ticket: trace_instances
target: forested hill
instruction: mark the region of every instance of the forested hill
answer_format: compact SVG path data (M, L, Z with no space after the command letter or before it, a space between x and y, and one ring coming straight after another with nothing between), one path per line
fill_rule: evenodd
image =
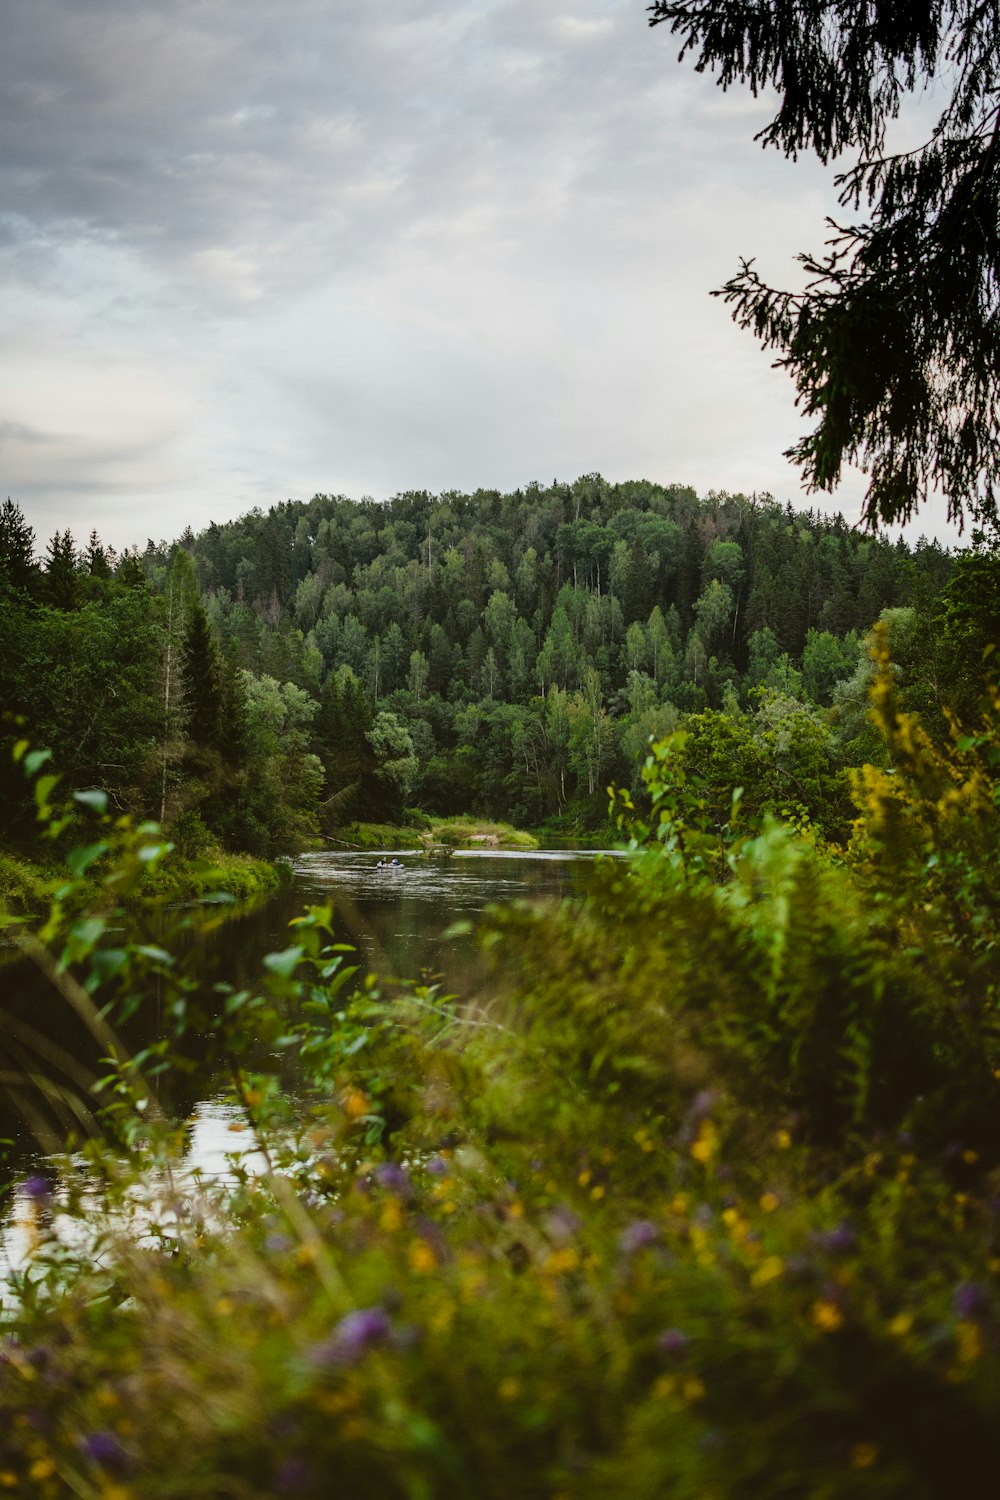
M955 563L935 542L906 543L852 531L844 521L754 498L637 482L611 485L596 476L504 494L402 494L386 504L326 496L281 505L115 560L94 537L82 554L68 536L53 538L43 565L5 575L7 624L19 610L22 645L6 663L4 693L78 780L111 782L124 804L207 827L232 845L264 849L293 844L356 816L398 818L406 805L442 813L472 810L522 823L599 821L609 779L632 785L648 740L684 724L731 780L758 778L764 803L789 802L842 828L846 807L831 795L831 777L866 751L865 691L870 669L863 636L887 610L900 669L928 704L937 692L928 631ZM91 685L87 720L36 670L48 656L62 687L77 673L99 672L103 686ZM98 744L108 725L93 710L95 695L118 728L114 745ZM5 534L16 532L19 513L9 507ZM716 744L721 713L732 743Z

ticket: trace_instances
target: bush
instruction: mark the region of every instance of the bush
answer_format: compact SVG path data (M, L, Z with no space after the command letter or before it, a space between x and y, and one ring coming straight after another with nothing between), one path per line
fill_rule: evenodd
M186 1180L144 1078L122 1060L114 1125L129 1154L70 1158L47 1180L21 1185L17 1207L35 1248L7 1298L0 1370L0 1484L28 1494L179 1495L418 1497L720 1498L885 1497L927 1500L977 1493L1000 1460L1000 1217L997 1213L995 850L997 735L993 708L979 733L935 746L895 710L883 684L875 715L893 747L891 778L864 772L850 855L831 855L808 827L750 826L701 806L697 787L663 747L646 764L653 818L641 824L619 799L634 858L607 865L585 903L490 913L481 935L498 968L490 999L468 1004L428 986L380 987L329 937L329 911L307 911L255 989L200 998L181 962L160 950L109 947L110 922L50 923L49 937L86 987L127 1009L156 986L172 1030L155 1056L182 1058L193 1041L228 1073L234 1109L265 1156L259 1170L237 1163L229 1186ZM154 829L119 832L101 824L109 858L97 880L109 903L157 847ZM296 1093L284 1090L275 1055L295 1056Z

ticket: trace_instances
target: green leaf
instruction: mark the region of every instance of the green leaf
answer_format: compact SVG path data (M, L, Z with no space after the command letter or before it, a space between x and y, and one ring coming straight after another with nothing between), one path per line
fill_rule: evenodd
M78 877L82 876L88 868L108 850L109 846L106 842L101 841L88 845L75 848L66 855L66 864L73 874Z
M70 930L70 935L74 942L74 946L79 950L93 948L100 939L106 928L106 921L100 917L94 916L75 923Z
M153 961L168 966L173 966L175 961L173 955L156 945L139 945L133 951Z
M59 776L50 774L39 778L35 785L34 794L36 805L40 813L46 814L49 806L49 795L58 783ZM50 752L39 752L48 756Z
M33 777L52 757L52 750L35 750L24 756L24 765L27 776Z
M282 978L290 978L305 952L304 948L300 946L294 946L280 952L271 953L265 956L263 960L264 967L270 972Z
M169 843L145 844L138 850L138 860L143 863L152 863L169 853L174 846Z
M107 794L102 790L94 788L74 792L73 797L75 801L90 808L96 812L103 814L107 812L108 802Z

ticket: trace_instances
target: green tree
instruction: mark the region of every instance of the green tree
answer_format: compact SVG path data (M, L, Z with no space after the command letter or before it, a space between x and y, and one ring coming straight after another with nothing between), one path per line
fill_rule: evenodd
M188 739L200 750L219 749L224 741L226 728L223 712L223 664L219 645L201 602L197 601L191 607L182 652L182 683L185 730Z
M27 523L19 507L9 497L0 508L0 588L5 585L17 589L27 589L32 582L36 572L34 564L34 531Z
M49 600L56 609L71 610L77 606L79 592L78 561L74 540L68 529L61 533L57 531L50 540L47 547L45 570L46 578L46 590Z
M795 379L800 406L818 425L788 452L813 488L834 489L845 462L856 462L871 475L864 513L870 523L906 520L935 487L946 493L950 516L996 517L1000 453L1000 165L996 106L1000 71L996 5L974 0L803 0L794 5L725 0L656 0L649 8L651 26L668 25L700 71L716 71L723 90L737 84L778 94L777 112L758 138L793 158L809 149L824 163L854 150L857 160L837 178L844 210L869 212L868 221L835 226L825 255L800 257L808 276L804 292L783 292L765 284L750 261L720 290L741 326L751 329ZM947 79L942 112L927 142L917 150L893 154L886 150L886 131L905 98L941 74Z

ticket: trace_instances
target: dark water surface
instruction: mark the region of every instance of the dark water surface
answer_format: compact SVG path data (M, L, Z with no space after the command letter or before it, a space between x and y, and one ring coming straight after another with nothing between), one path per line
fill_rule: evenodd
M291 883L250 912L232 918L208 933L186 932L179 940L207 988L221 980L249 989L259 982L264 956L295 941L287 924L308 905L332 903L335 938L358 947L361 966L387 979L439 977L451 991L472 997L482 986L485 971L473 936L445 937L454 922L475 919L488 905L516 900L559 899L582 895L594 873L595 851L462 851L437 862L409 849L384 853L309 853L293 861ZM99 1049L48 982L29 965L20 963L0 969L0 1006L7 1029L2 1068L11 1079L16 1070L36 1072L41 1079L48 1068L66 1080L68 1063L100 1072ZM202 1168L210 1171L232 1145L233 1109L218 1081L195 1076L167 1085L170 1111L190 1120L193 1157ZM39 1137L39 1098L26 1088L13 1100L5 1089L0 1100L0 1137L7 1138L7 1164L0 1177L8 1179L44 1161L46 1145ZM163 1034L164 1023L155 994L144 1012L130 1025L126 1040L132 1052Z

